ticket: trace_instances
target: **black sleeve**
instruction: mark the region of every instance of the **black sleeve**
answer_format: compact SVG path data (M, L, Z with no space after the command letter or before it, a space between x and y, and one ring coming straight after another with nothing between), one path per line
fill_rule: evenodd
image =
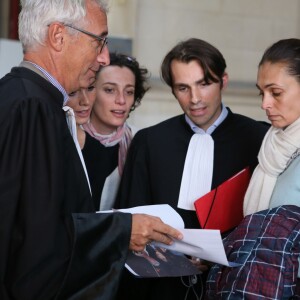
M131 214L119 213L108 214L106 213L98 213L94 214L73 214L74 226L75 234L76 238L74 242L72 256L64 284L61 292L56 300L75 299L81 299L104 300L113 299L118 287L121 274L126 260L129 243L129 239L131 227Z

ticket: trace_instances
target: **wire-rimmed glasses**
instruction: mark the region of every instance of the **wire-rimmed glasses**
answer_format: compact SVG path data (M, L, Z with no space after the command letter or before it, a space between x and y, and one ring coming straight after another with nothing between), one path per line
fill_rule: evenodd
M87 35L97 40L99 44L100 50L99 54L100 53L101 53L103 49L107 44L108 42L108 38L106 37L99 36L94 34L90 32L79 28L73 25L69 24L64 24L64 26L71 28Z

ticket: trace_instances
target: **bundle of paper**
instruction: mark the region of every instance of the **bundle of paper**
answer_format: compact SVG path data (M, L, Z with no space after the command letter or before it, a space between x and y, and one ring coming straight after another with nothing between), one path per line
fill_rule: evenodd
M145 251L139 252L134 252L130 253L126 262L126 268L136 276L147 277L180 276L196 274L200 272L190 261L187 257L179 254L184 254L212 262L228 266L236 266L228 262L222 241L220 230L198 229L185 229L183 221L181 217L171 206L166 204L162 205L156 205L142 206L118 210L119 212L136 213L143 213L159 217L164 222L177 229L183 233L183 240L174 240L173 244L169 246L161 243L153 242L145 248Z

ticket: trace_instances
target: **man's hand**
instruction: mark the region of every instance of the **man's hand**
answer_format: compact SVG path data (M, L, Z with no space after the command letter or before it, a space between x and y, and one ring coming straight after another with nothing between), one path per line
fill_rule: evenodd
M144 214L132 214L132 226L130 244L129 249L135 251L141 251L145 248L146 244L150 243L152 241L156 241L161 242L168 245L172 244L172 238L179 239L183 238L182 234L177 230L170 226L162 222L160 218Z

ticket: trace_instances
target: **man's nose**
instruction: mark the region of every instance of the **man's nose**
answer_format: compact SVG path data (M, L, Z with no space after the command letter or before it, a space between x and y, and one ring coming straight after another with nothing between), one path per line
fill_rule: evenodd
M191 102L194 104L196 104L201 101L201 94L196 88L192 88L191 91Z
M101 66L105 66L109 65L110 61L109 53L109 49L107 45L105 45L101 52L97 55L97 60L100 65Z

